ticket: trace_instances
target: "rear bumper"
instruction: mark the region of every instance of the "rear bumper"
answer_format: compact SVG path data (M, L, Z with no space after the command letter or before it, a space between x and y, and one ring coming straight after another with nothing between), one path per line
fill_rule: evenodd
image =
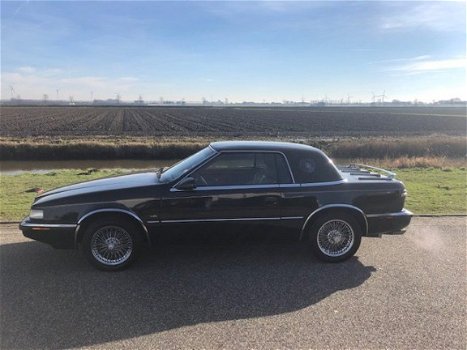
M62 249L71 249L75 248L75 232L77 225L75 224L55 224L39 223L33 222L27 217L20 223L19 227L25 237L48 244L55 248Z
M409 210L403 209L402 211L394 213L372 214L366 215L368 224L368 236L378 236L382 234L400 234L404 233L406 228L410 223L411 219L413 215Z

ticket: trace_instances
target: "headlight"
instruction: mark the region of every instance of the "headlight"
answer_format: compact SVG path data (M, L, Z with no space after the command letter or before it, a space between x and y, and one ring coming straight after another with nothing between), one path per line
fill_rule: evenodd
M43 219L43 210L39 210L33 209L30 212L30 213L29 217L33 219Z

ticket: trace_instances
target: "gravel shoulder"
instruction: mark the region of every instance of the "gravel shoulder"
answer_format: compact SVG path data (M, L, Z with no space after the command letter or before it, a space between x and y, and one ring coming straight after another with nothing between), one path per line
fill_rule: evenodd
M134 267L118 273L105 273L93 270L77 251L60 251L23 237L16 225L0 225L1 330L0 348L103 348L174 349L197 348L215 349L272 348L396 348L400 349L453 348L466 349L466 217L414 218L406 235L364 239L356 257L342 264L324 264L311 257L309 250L299 243L272 238L267 240L203 243L190 242L166 243L144 254Z

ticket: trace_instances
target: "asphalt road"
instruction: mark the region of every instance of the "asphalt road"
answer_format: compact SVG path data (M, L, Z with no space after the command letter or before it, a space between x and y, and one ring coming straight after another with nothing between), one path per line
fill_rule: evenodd
M325 264L314 259L302 245L275 237L253 240L243 237L225 241L181 241L162 244L152 251L147 251L133 267L123 272L107 273L96 271L86 263L79 252L54 250L45 245L23 238L15 226L0 225L1 295L1 348L74 348L205 349L360 348L466 348L466 218L415 218L404 236L386 236L381 239L365 238L355 258L341 264Z

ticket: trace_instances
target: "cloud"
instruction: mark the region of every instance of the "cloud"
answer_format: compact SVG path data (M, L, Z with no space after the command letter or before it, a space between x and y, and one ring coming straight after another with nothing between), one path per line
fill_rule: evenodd
M405 5L396 4L397 12L391 14L386 17L382 18L380 26L382 30L390 31L408 29L418 29L423 28L438 31L465 31L465 4L462 2L434 2L419 4L410 8Z
M139 81L139 79L134 77L128 76L124 76L126 77L121 77L117 79L123 82L135 82Z
M34 67L30 66L22 66L24 67L19 67L18 70L19 71L23 73L30 74L35 72L37 70Z
M282 20L287 20L287 15L301 14L323 8L336 7L336 3L332 1L309 1L305 0L291 1L287 0L283 1L271 1L267 0L255 1L244 0L234 1L217 1L193 1L198 7L214 16L220 17L226 20L232 20L237 21L243 18L249 18L261 15L263 23L268 16L273 19L282 18Z
M102 99L113 98L116 93L120 94L126 99L130 100L136 98L136 92L139 79L131 76L114 77L98 76L66 76L63 70L55 68L38 69L30 66L24 66L12 71L6 72L2 72L1 87L1 94L2 98L8 98L10 94L10 86L14 87L16 93L23 98L31 98L40 99L45 94L55 98L59 89L59 99L68 99L69 96L73 96L77 100L89 100L91 90L93 93L94 97Z
M421 55L417 56L408 58L401 58L391 59L376 61L376 63L385 63L404 62L414 62L424 60L431 58L431 56L429 55Z
M394 66L389 68L389 70L394 71L403 72L411 74L417 74L436 71L436 72L449 70L466 68L466 58L458 58L440 59L436 60L434 59L430 59L429 60L430 56L420 56L408 59L404 59L405 63L400 65Z

